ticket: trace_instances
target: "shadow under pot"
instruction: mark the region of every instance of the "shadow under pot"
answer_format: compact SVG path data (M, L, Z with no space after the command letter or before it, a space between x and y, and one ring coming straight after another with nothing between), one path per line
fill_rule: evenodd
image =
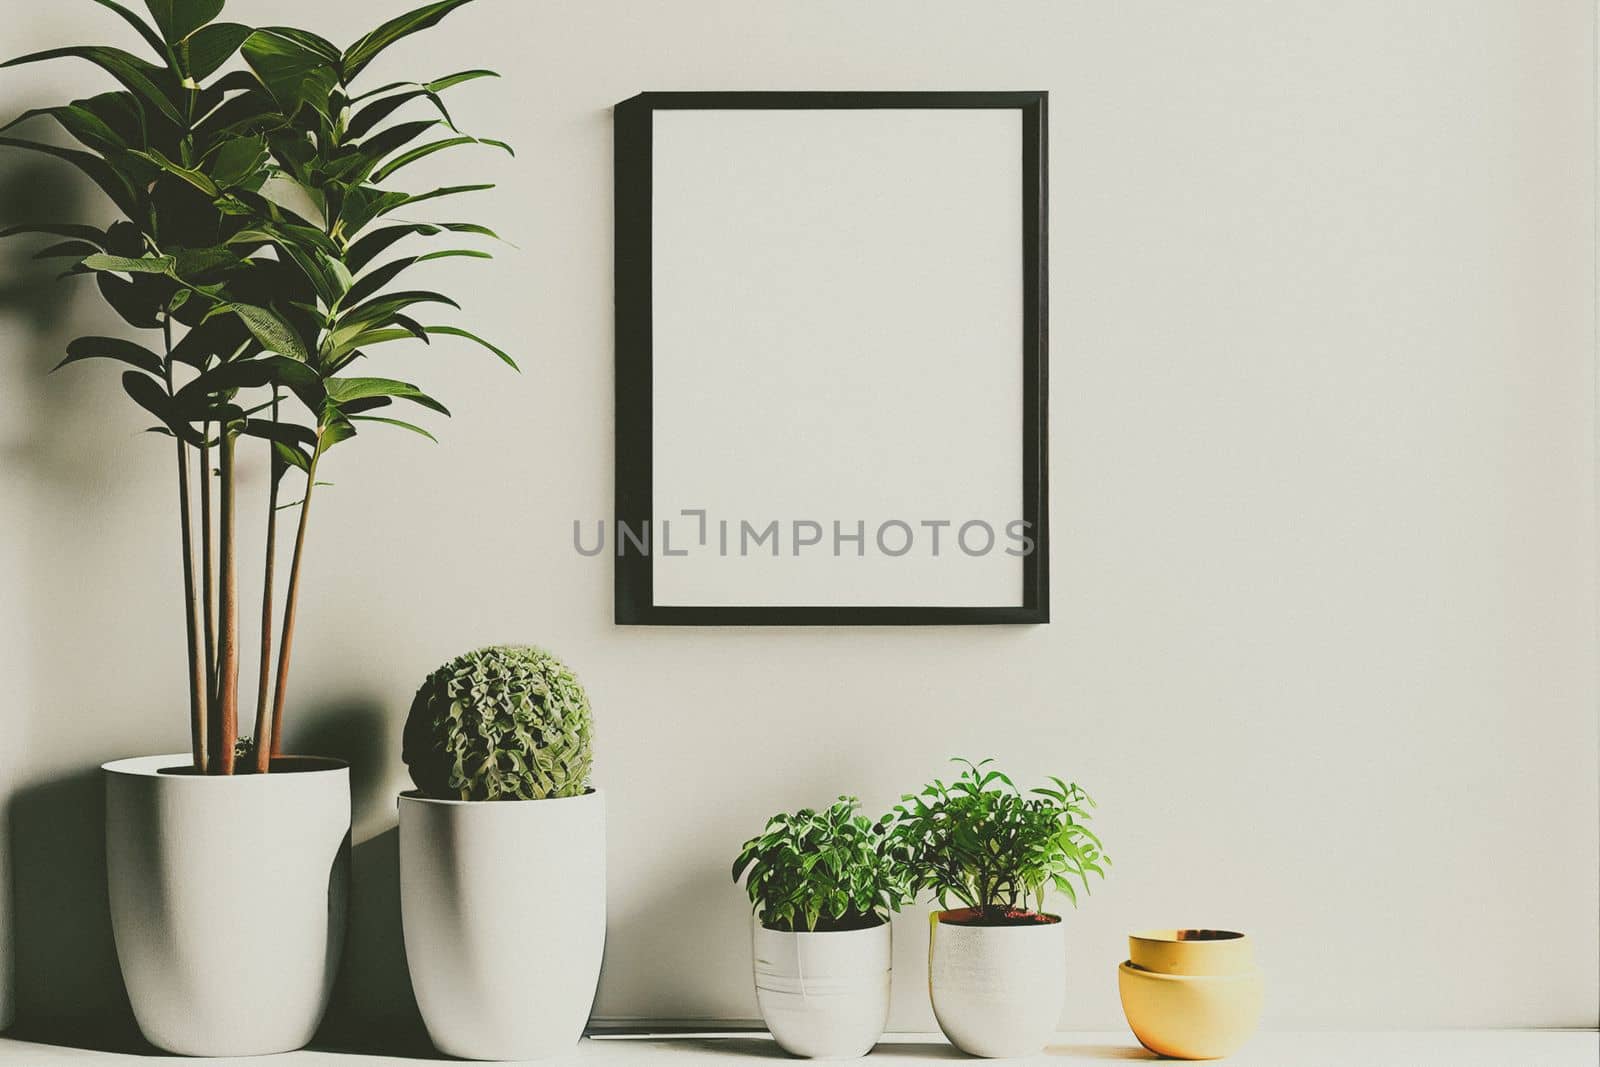
M569 1052L581 1038L596 992L605 938L605 811L602 793L592 790L581 796L552 799L472 801L433 799L410 791L399 796L399 850L402 923L408 969L420 1012L433 1044L446 1055L476 1060L531 1060Z
M269 774L199 775L186 753L119 760L104 764L106 852L111 919L120 968L138 1026L151 1045L176 1054L212 1057L255 1056L295 1050L309 1043L326 1009L344 940L349 877L351 816L348 767L339 760L302 757L276 758Z
M774 930L756 921L753 926L752 947L754 980L761 1016L778 1045L791 1055L804 1058L839 1059L863 1057L881 1039L888 1017L891 984L892 936L888 921L865 929L819 932Z
M935 1016L943 1033L959 1050L978 1057L1007 1058L1036 1054L1048 1044L1056 1030L1066 995L1065 929L1058 915L1032 914L997 922L984 920L977 908L935 912L930 915L929 988Z

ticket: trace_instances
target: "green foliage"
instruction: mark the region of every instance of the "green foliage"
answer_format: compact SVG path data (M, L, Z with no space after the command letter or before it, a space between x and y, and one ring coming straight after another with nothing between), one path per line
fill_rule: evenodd
M743 878L754 909L769 929L819 931L858 929L878 925L911 900L910 872L886 850L885 819L875 823L856 813L860 803L855 797L843 796L822 812L806 809L769 818L763 833L746 842L732 867L733 881Z
M70 346L64 364L97 356L122 361L150 383L128 384L127 393L171 434L197 444L220 432L244 432L240 412L272 406L272 421L304 428L306 463L356 434L356 421L416 430L409 421L371 416L373 410L406 400L446 415L445 407L416 386L401 382L377 392L341 375L383 343L447 336L471 341L515 367L510 357L460 326L424 326L410 316L417 304L459 305L446 295L423 289L388 290L397 275L450 255L490 258L486 250L456 248L374 264L375 255L403 239L492 232L473 223L412 223L385 235L376 223L397 209L489 185L411 191L379 185L409 163L439 152L486 146L511 151L502 143L457 131L441 96L453 86L494 73L475 70L359 91L351 84L377 53L438 21L468 0L429 4L384 23L344 49L309 31L283 26L257 28L219 20L224 0L144 0L149 20L115 0L94 0L136 30L152 59L109 46L75 45L22 56L4 66L60 59L88 62L113 77L121 90L27 112L4 128L50 118L81 148L15 136L0 136L0 146L46 154L80 170L106 193L121 216L107 227L62 220L29 220L0 234L47 233L71 238L44 251L71 260L67 276L92 276L106 301L131 327L165 331L163 350L91 338ZM263 373L211 378L207 371L254 362ZM308 368L322 384L310 389L278 356ZM407 144L437 126L452 135L416 148ZM212 388L194 389L185 368Z
M461 655L435 670L418 689L404 731L403 757L418 788L426 795L443 799L482 800L529 800L576 796L587 792L592 761L592 716L587 696L573 673L550 652L527 646L492 646Z
M987 769L991 759L976 763L957 759L964 771L952 784L937 779L916 795L905 795L892 817L891 851L909 867L916 890L932 892L944 908L952 898L993 920L1026 909L1030 900L1043 912L1045 887L1055 888L1077 906L1077 881L1087 893L1090 873L1104 878L1103 865L1110 865L1097 836L1086 826L1094 803L1080 787L1052 777L1050 785L1023 794L1003 772Z

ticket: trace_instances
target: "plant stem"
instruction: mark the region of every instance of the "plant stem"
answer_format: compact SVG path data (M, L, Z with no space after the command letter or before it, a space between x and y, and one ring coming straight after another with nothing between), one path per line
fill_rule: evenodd
M219 727L219 771L223 774L234 774L235 750L238 734L238 642L237 579L235 557L235 501L234 468L236 433L224 424L219 441L219 463L221 474L219 493L220 590L219 595L220 637L218 649L217 696Z
M206 774L209 764L207 719L209 698L201 655L198 613L199 609L195 584L187 444L174 433L177 454L182 564L185 604L186 648L189 680L190 718L193 765L198 773ZM165 375L169 395L173 390L171 321L168 317L163 319L163 332L166 350Z
M290 666L303 557L310 507L321 450L322 431L319 426L317 439L308 468L292 556L279 647L271 732L272 755L282 755L283 717L286 696L286 687Z
M211 493L210 425L209 421L201 423L200 468L200 490L202 601L204 640L204 669L208 706L210 740L214 747L220 735L216 702L216 635ZM220 753L213 747L210 755L213 766L217 763Z
M272 597L274 581L277 503L279 487L284 466L269 439L270 465L260 639L260 656L255 726L255 768L258 773L269 773L272 753L277 740L269 703L272 657ZM279 399L276 386L273 387L272 420L275 425L278 421Z

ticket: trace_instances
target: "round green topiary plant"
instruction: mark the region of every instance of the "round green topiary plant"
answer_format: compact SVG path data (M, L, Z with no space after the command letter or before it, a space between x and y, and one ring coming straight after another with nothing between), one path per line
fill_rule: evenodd
M574 674L553 654L532 646L492 646L461 655L438 668L424 681L413 701L403 736L403 757L420 792L439 799L484 800L530 800L576 796L587 792L592 761L592 717L588 698Z

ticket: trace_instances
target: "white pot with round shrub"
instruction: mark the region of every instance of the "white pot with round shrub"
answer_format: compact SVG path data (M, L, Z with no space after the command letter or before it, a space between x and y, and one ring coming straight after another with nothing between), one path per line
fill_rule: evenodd
M552 654L532 646L493 646L462 655L432 673L416 694L404 732L404 757L417 788L398 798L402 920L408 967L420 1011L432 1041L446 1055L480 1060L530 1060L570 1051L582 1035L595 996L605 937L605 838L603 794L590 786L592 718L587 696L573 673Z
M856 798L842 797L821 812L810 809L772 816L761 834L745 843L732 868L734 881L744 879L753 907L753 971L759 1009L778 1046L798 1057L834 1059L862 1057L877 1043L886 1025L891 989L892 942L889 915L909 900L908 872L886 850L885 824L858 814Z

